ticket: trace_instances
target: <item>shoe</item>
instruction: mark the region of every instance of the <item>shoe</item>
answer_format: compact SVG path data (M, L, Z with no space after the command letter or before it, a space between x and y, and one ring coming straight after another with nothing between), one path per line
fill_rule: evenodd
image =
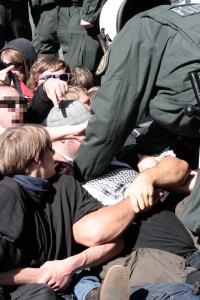
M91 291L86 294L85 300L129 300L130 298L130 285L129 274L128 269L121 265L113 265L108 271L101 287L92 289Z
M113 265L108 271L101 287L100 288L100 294L98 300L129 300L130 298L130 282L128 269L121 265Z

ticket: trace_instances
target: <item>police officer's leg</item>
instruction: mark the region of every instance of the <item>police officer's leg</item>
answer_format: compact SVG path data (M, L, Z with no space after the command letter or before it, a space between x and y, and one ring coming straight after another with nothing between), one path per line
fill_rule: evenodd
M7 19L8 15L6 7L4 4L4 1L0 1L0 50L3 47L7 39L8 31L8 27L7 29L6 31L7 23Z
M11 24L12 28L15 38L25 38L31 41L32 39L32 32L29 20L28 3L28 1L22 1L16 1L12 2L11 7L11 17L10 15L11 20Z
M50 287L44 284L28 284L26 285L20 286L14 291L9 294L10 296L10 300L28 300L26 299L33 300L56 300L61 299Z
M58 8L58 6L48 5L43 6L45 7L41 7L36 9L32 9L32 15L34 20L35 26L34 36L33 41L33 45L37 54L38 57L49 56L58 56L58 52L60 47L58 42L56 30L57 26Z
M77 6L70 6L69 8L61 7L59 11L59 16L58 37L63 53L64 58L65 62L71 65L83 65L87 67L91 72L94 72L102 56L102 51L98 40L97 39L97 30L92 28L87 30L81 26L80 27L80 23L82 12L82 8Z

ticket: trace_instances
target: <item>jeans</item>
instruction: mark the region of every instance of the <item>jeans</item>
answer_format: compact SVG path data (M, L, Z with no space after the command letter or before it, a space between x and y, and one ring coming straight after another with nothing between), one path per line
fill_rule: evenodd
M170 282L172 283L164 283L149 285L133 288L131 288L131 298L129 299L140 300L167 300L165 299L172 300L200 300L200 295L196 296L192 294L193 286L188 284L182 283L176 283Z
M91 290L95 288L97 288L101 285L99 279L95 276L91 275L91 272L87 271L88 270L85 270L75 273L72 279L72 283L73 283L71 287L72 292L70 293L69 291L67 294L63 293L63 295L61 295L62 298L66 300L84 300L87 293Z

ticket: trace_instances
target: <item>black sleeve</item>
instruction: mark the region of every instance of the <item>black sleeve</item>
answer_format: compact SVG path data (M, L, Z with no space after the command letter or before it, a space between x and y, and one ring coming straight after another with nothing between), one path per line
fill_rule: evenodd
M37 89L34 95L30 104L30 106L27 112L26 121L26 123L42 123L46 118L49 112L53 107L53 103L47 96L44 90L43 89L43 84L41 84Z
M3 272L14 268L21 267L26 267L28 264L27 259L23 253L14 243L10 242L2 236L0 236L0 268L1 272Z

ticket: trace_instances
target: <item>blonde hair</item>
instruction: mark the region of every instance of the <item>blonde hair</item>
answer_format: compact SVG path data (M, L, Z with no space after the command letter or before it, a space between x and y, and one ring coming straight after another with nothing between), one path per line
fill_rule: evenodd
M13 49L9 48L4 50L3 50L1 54L1 57L3 61L6 58L10 63L15 62L17 62L23 66L24 66L24 61L22 55L17 51Z
M87 89L88 89L94 86L93 77L92 73L90 71L87 67L80 65L78 66L70 66L70 71L71 75L70 79L68 83L72 85L74 85L86 88Z
M25 171L35 156L39 159L42 159L50 138L49 134L43 126L35 124L28 124L15 128L9 128L4 131L0 136L0 171L2 175L11 176L17 174L25 174Z
M35 88L37 87L38 83L38 77L43 73L46 71L51 70L55 71L55 72L60 70L63 69L68 73L70 72L69 66L62 60L56 57L43 57L39 58L35 61L30 70L30 73L29 78L27 81L27 87L33 92L35 92Z

